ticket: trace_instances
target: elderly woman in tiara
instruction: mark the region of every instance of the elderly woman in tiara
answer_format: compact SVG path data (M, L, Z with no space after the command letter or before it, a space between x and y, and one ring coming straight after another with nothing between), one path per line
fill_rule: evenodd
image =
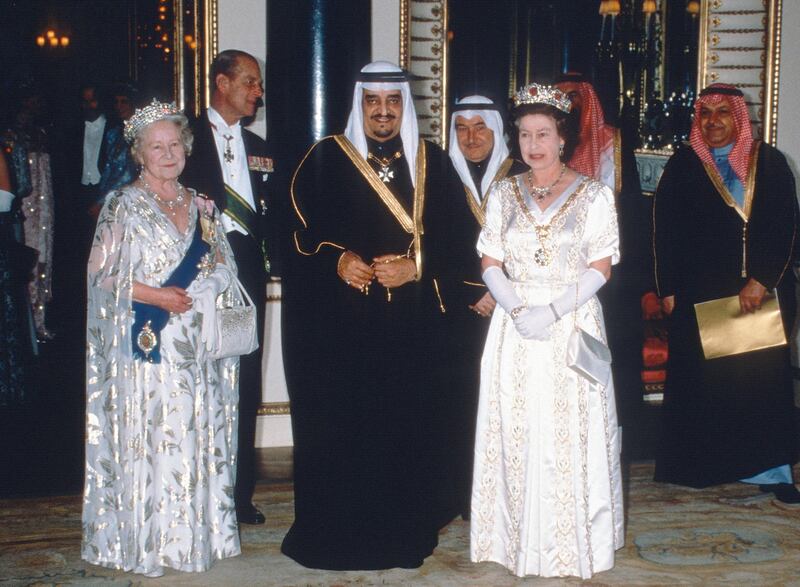
M177 182L193 143L186 118L174 105L154 102L136 112L125 124L125 137L142 172L134 182L108 194L98 219L88 265L86 464L84 495L82 558L90 563L152 576L162 576L165 567L186 571L206 571L216 559L239 555L240 547L233 498L238 368L238 358L213 360L208 351L213 345L208 320L218 295L230 288L236 269L225 235L215 217L214 204Z
M606 282L619 255L617 221L611 189L566 167L576 140L568 121L570 99L558 89L533 83L516 93L514 114L522 158L531 170L499 182L489 196L485 223L477 246L482 256L483 278L497 302L486 343L482 363L471 515L471 560L500 562L516 575L589 577L614 565L615 551L623 546L623 513L618 434L613 385L610 375L594 380L568 367L568 340L577 327L601 342L605 337L603 315L595 294Z

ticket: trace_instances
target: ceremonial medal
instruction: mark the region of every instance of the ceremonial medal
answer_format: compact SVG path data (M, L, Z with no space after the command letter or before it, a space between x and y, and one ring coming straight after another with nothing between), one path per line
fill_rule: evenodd
M158 339L156 333L151 328L149 320L142 328L142 329L138 335L136 340L138 347L145 353L145 357L149 358L149 354L158 345Z
M234 137L230 135L223 135L224 140L226 141L226 145L224 151L223 158L226 163L231 163L234 159L234 155L231 146L230 142Z
M204 215L201 215L200 220L202 235L202 240L210 245L214 245L216 242L216 228L214 220Z
M376 172L379 178L385 183L390 183L393 178L394 180L394 171L389 169L392 162L402 156L402 152L398 151L390 158L380 158L370 153L368 155L368 160L372 160L378 164L380 168Z
M274 163L272 158L260 156L247 156L248 168L251 171L256 171L264 173L272 173L274 170Z

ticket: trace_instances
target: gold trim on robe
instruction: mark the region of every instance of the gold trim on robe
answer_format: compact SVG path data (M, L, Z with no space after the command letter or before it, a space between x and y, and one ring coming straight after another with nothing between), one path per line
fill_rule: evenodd
M464 188L466 195L469 208L475 218L481 227L485 224L485 211L489 192L494 184L506 178L507 175L513 164L514 160L510 157L505 159L499 168L492 181L486 194L481 199L480 205L478 205L478 200L466 184L464 184Z
M427 169L425 141L419 140L417 155L417 164L415 172L415 184L413 203L412 219L394 195L352 144L344 135L335 135L334 139L386 206L404 230L413 236L413 243L416 271L415 281L419 281L422 276L422 245L421 238L424 233L422 221L424 206Z
M295 213L305 229L309 228L305 218L301 212L296 202L294 188L297 176L303 164L317 145L328 137L325 137L313 145L306 153L294 172L290 186L290 196ZM298 253L305 256L312 256L318 253L323 246L327 245L344 251L345 247L336 243L325 241L319 243L314 251L310 252L303 251L300 245L298 237L298 231L294 231L293 236L295 247Z
M751 151L747 176L744 187L744 208L740 207L725 185L715 165L703 163L706 173L713 185L727 205L733 208L743 220L742 237L742 258L741 277L747 277L747 228L754 198L756 170L761 141L754 141Z
M413 234L414 228L414 222L402 205L383 181L379 178L377 174L362 156L351 142L343 135L337 135L333 138L359 171L399 223L406 232Z

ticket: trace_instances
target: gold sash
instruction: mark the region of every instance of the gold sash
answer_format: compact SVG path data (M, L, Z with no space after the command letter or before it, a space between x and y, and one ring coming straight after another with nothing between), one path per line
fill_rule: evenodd
M404 230L413 236L413 246L417 271L416 280L420 281L422 274L422 248L421 237L424 233L424 228L422 222L424 207L426 174L427 170L425 140L419 140L416 163L415 178L415 186L413 202L413 219L408 214L403 206L348 139L343 135L335 135L335 140L362 175Z

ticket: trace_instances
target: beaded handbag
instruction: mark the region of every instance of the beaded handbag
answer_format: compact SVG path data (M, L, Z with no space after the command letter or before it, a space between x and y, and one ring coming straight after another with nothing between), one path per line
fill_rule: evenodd
M211 359L219 359L250 354L258 348L257 327L257 312L251 298L237 277L234 277L234 283L238 291L232 296L225 296L233 299L232 306L216 309L216 334L214 348L210 353Z

